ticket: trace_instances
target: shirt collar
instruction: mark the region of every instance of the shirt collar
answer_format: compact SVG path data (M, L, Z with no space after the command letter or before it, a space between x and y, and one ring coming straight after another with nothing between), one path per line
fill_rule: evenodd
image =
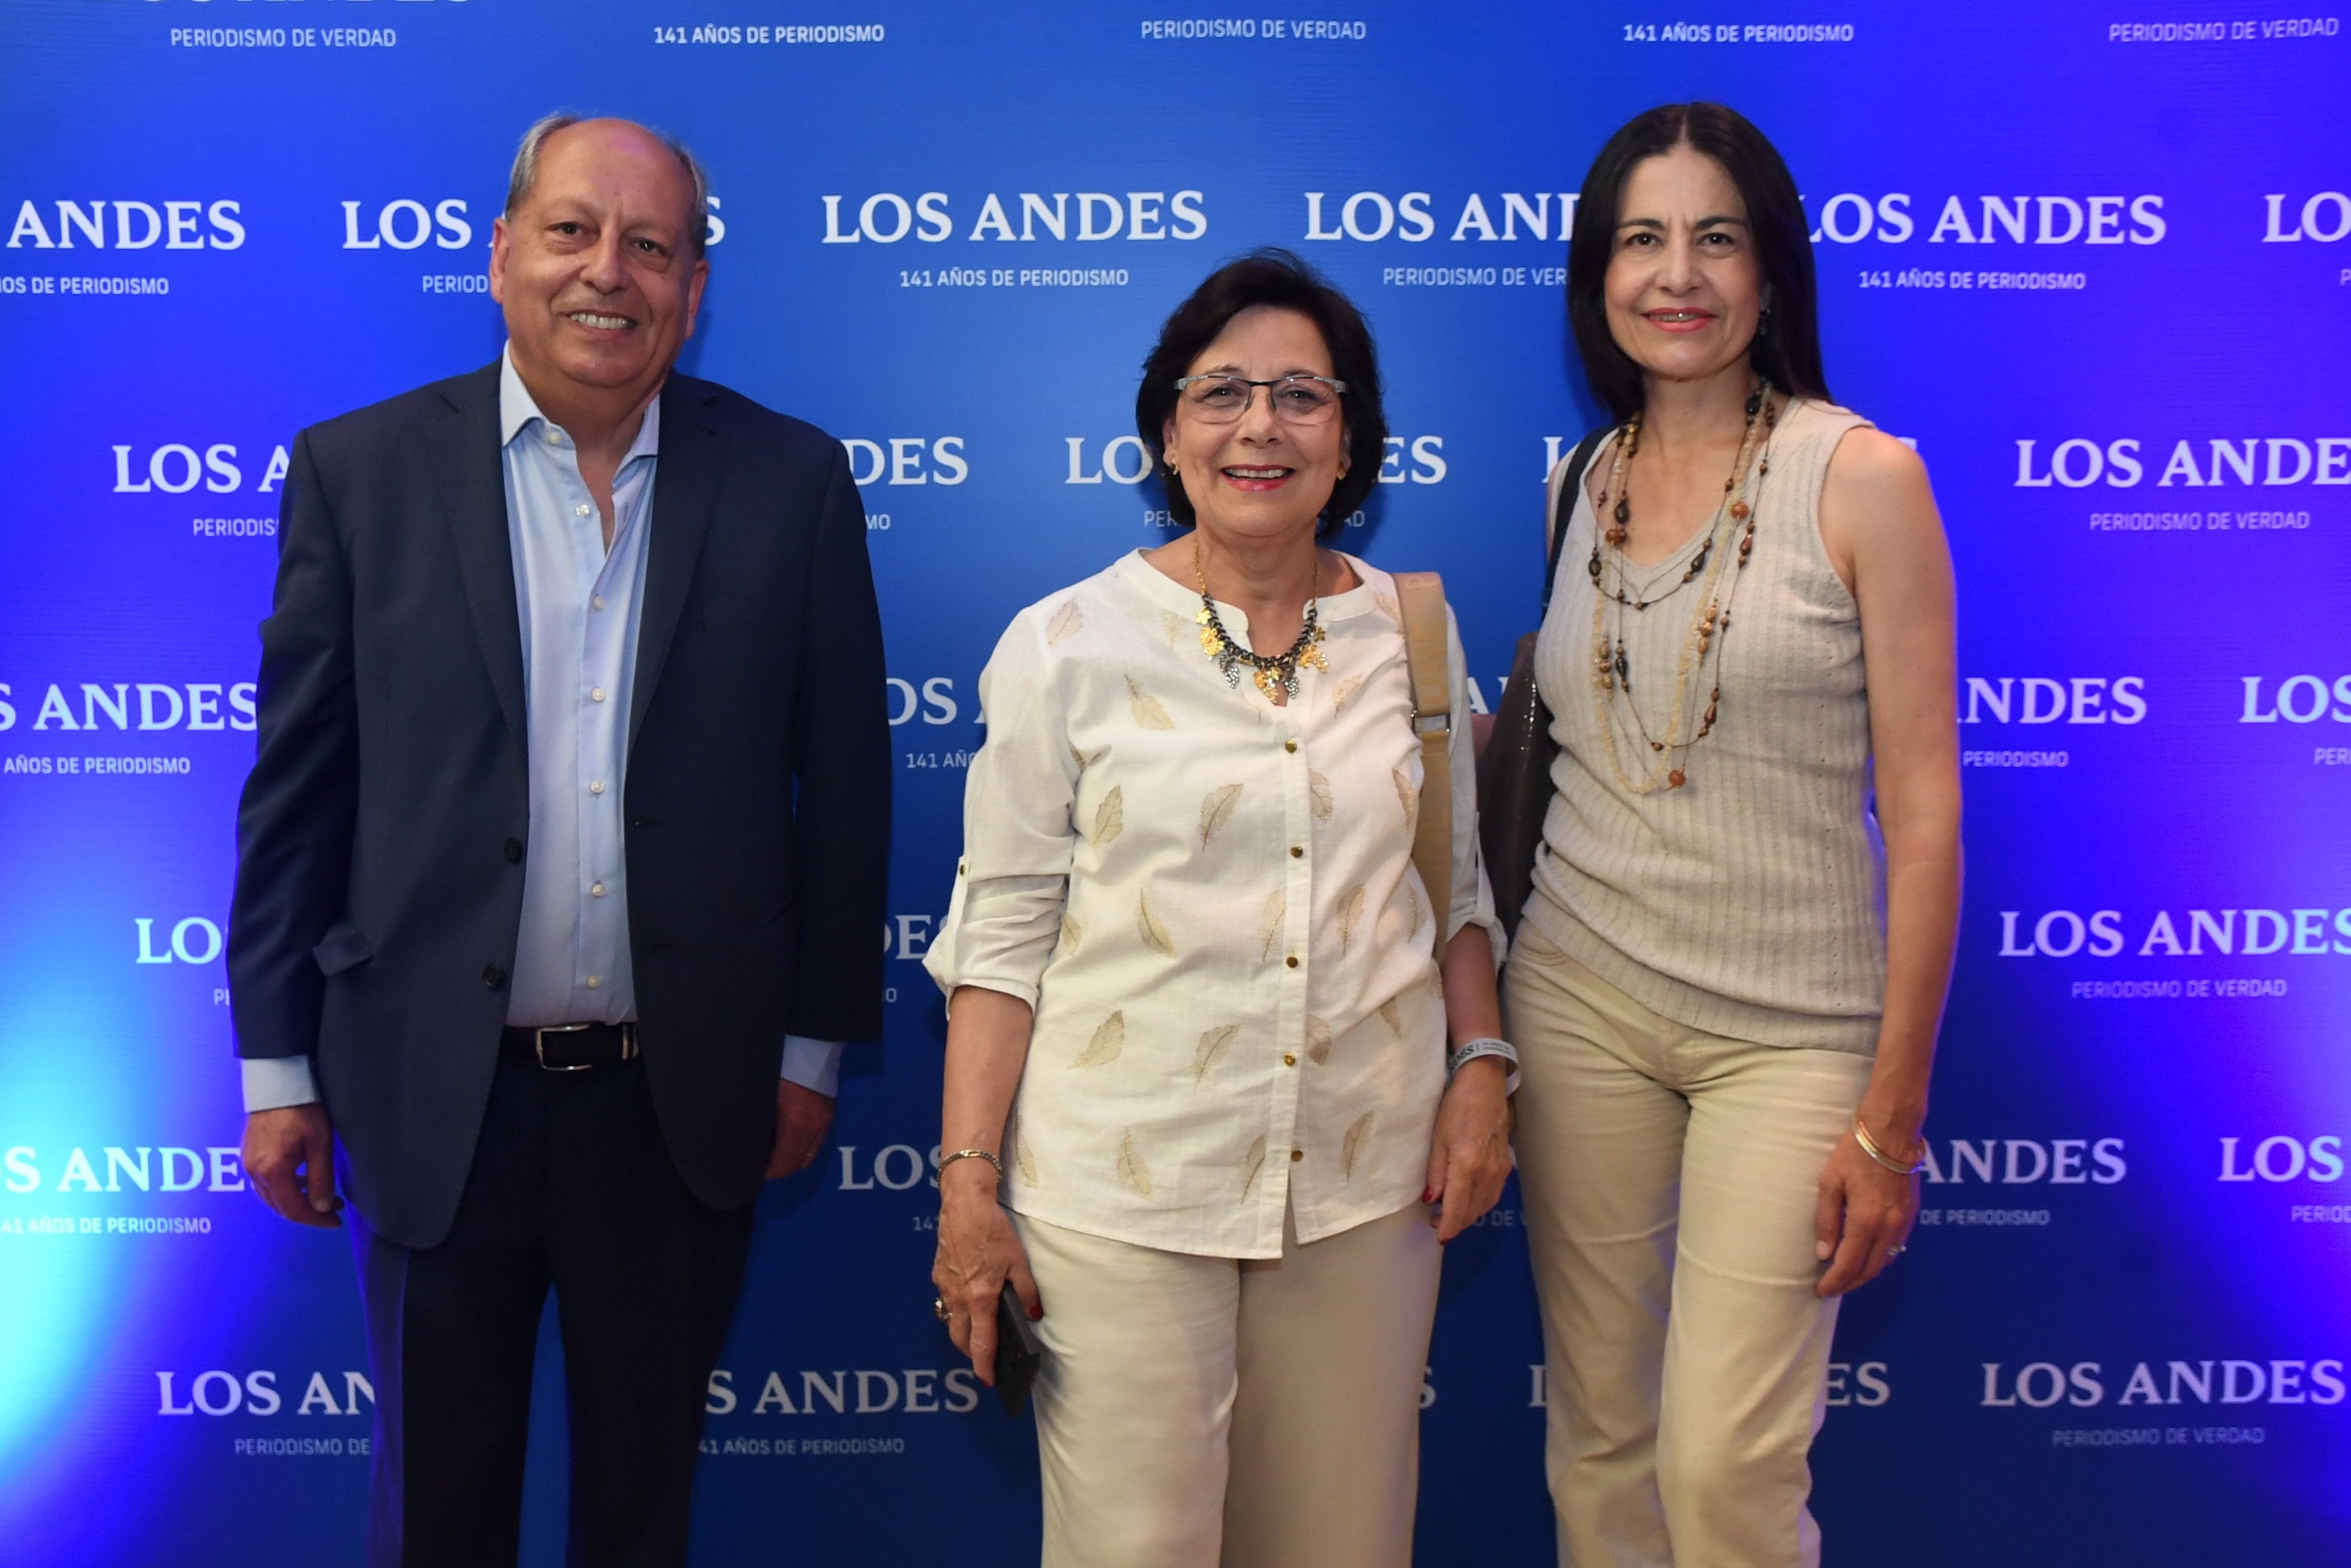
M501 449L507 446L534 422L557 429L539 409L514 366L510 343L501 351L499 401ZM622 458L622 466L641 456L658 455L662 398L657 395L647 408L633 443Z
M1339 593L1322 596L1316 601L1318 622L1328 624L1350 619L1376 609L1383 595L1393 601L1394 586L1389 575L1347 552L1337 552L1350 564L1358 580L1356 587ZM1139 548L1120 558L1113 568L1118 576L1144 596L1166 610L1189 617L1199 609L1200 596L1195 590L1174 581L1144 559ZM1246 618L1238 609L1219 603L1228 616L1246 627Z

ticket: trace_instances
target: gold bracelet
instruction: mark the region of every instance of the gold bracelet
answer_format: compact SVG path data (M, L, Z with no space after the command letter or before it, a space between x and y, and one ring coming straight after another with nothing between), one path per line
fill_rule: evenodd
M943 1175L947 1166L959 1160L969 1158L977 1158L985 1161L995 1169L1001 1186L1005 1176L1003 1163L996 1154L983 1149L968 1148L953 1151L943 1157L937 1168L937 1174Z
M1906 1165L1888 1156L1869 1134L1857 1111L1854 1116L1851 1129L1858 1145L1865 1155L1883 1167L1897 1175L1907 1176L1915 1175L1925 1166L1926 1161L1923 1139L1918 1157Z

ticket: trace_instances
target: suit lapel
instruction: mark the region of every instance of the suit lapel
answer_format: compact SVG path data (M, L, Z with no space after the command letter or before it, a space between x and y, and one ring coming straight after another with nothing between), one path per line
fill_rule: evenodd
M724 450L705 406L716 392L712 384L673 374L662 393L660 441L629 732L632 748L656 689L674 635L689 594L719 487Z
M492 685L518 749L528 757L528 734L520 632L499 433L499 366L496 364L445 386L443 393L453 410L446 433L431 455L445 517L451 530L474 627Z

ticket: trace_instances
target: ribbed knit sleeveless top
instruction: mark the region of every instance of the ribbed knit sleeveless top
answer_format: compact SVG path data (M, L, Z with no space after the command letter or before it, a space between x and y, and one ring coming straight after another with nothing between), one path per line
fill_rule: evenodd
M1537 653L1536 672L1561 748L1526 919L1560 948L1655 1012L1702 1032L1761 1044L1874 1053L1884 994L1884 857L1871 796L1869 718L1857 605L1834 571L1819 532L1818 508L1827 465L1841 437L1868 422L1835 406L1798 399L1783 411L1769 447L1770 471L1756 492L1754 550L1736 590L1732 623L1694 687L1679 736L1692 734L1716 681L1722 691L1714 731L1680 757L1686 785L1636 795L1619 782L1593 685L1593 606L1599 591L1587 572L1595 524L1588 489L1580 487ZM1625 609L1621 620L1639 711L1649 736L1664 738L1699 579L1642 613ZM1663 594L1687 569L1704 532L1665 560L1630 574L1633 595ZM1648 747L1636 737L1614 743L1631 779L1646 774ZM1592 466L1604 475L1613 450L1604 444Z

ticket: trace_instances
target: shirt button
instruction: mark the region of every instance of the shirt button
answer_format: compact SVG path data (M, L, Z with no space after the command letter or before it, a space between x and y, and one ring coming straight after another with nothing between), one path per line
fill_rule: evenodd
M593 596L591 600L591 608L600 611L604 607L604 599L601 596Z
M1298 749L1298 741L1294 738L1289 738L1284 740L1284 748L1286 752L1294 754Z
M605 896L605 885L600 882L592 884L590 890L592 896L600 898Z
M589 788L591 795L601 796L604 791L604 782L599 779L590 781Z
M588 504L580 504L575 507L575 515L583 517L590 516L591 509Z
M1294 969L1299 967L1299 959L1294 954L1285 957L1286 967Z
M599 976L591 975L586 977L586 985L588 988L592 989L600 988L601 979Z
M545 443L549 445L559 445L561 441L560 434L550 428L543 430L542 434Z
M1305 1153L1301 1149L1292 1148L1290 1157L1292 1162L1302 1161Z
M1304 852L1301 846L1292 845L1290 850L1290 856L1294 859L1302 857Z
M591 699L598 703L602 703L606 697L605 690L601 687L591 689Z
M1282 1059L1285 1067L1294 1067L1296 1063L1296 1059L1294 1055L1285 1053Z

